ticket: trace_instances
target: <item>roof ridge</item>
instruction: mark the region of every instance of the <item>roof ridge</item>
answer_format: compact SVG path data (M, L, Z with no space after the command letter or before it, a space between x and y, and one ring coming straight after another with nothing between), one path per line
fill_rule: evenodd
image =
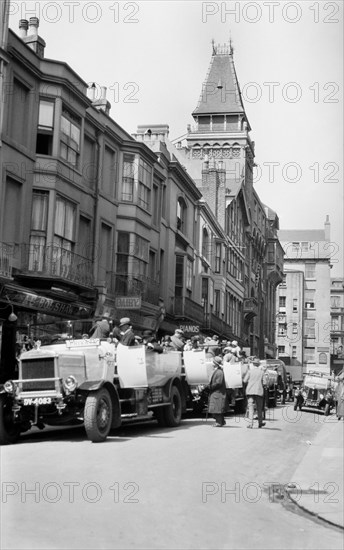
M214 53L211 57L210 64L209 62L208 69L205 79L202 84L202 88L198 101L195 111L198 109L203 99L204 91L204 87L206 84L208 80L208 79L211 69L213 63L214 55Z

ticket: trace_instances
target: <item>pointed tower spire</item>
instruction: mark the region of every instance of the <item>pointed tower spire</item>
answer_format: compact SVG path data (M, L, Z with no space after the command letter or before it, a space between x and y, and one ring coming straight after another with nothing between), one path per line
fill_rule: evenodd
M220 44L215 45L214 39L212 42L212 55L208 71L196 109L191 113L194 117L199 115L240 114L244 115L247 120L242 100L241 93L235 69L233 57L234 48L230 37L228 43L220 45Z

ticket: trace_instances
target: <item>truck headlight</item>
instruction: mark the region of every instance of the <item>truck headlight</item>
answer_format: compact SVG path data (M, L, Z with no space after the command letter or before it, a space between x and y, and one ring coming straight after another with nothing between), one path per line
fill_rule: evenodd
M15 386L12 380L9 380L5 382L3 387L6 392L10 394L13 394L15 390Z
M77 385L77 381L75 377L72 375L69 376L63 380L63 384L65 388L68 392L72 392L76 389Z

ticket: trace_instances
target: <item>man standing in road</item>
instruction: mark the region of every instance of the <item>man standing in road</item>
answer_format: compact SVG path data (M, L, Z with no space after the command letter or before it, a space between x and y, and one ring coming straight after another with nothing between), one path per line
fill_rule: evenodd
M215 368L210 381L209 388L210 394L209 399L208 412L214 415L215 423L212 427L221 427L225 425L224 414L227 408L227 404L226 387L223 369L222 368L222 359L220 356L216 356L213 360L213 364Z
M264 390L263 386L264 374L264 370L260 366L260 360L256 357L254 357L251 365L244 378L244 383L247 383L246 392L248 407L248 414L249 423L247 428L253 428L254 414L254 405L256 405L258 420L258 427L260 428L264 426L266 422L263 422L263 402Z

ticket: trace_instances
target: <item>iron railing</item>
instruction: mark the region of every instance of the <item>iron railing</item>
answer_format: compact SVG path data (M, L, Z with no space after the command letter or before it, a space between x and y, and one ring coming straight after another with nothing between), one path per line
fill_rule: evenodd
M21 271L24 274L36 275L38 277L49 277L70 282L84 287L93 288L94 282L92 261L73 252L56 245L34 245L22 245L23 254Z
M160 287L159 282L142 275L126 274L121 273L107 272L107 282L108 292L116 296L140 296L143 301L153 304L158 304Z
M0 277L10 278L12 277L13 255L13 246L9 244L4 243L0 243Z

